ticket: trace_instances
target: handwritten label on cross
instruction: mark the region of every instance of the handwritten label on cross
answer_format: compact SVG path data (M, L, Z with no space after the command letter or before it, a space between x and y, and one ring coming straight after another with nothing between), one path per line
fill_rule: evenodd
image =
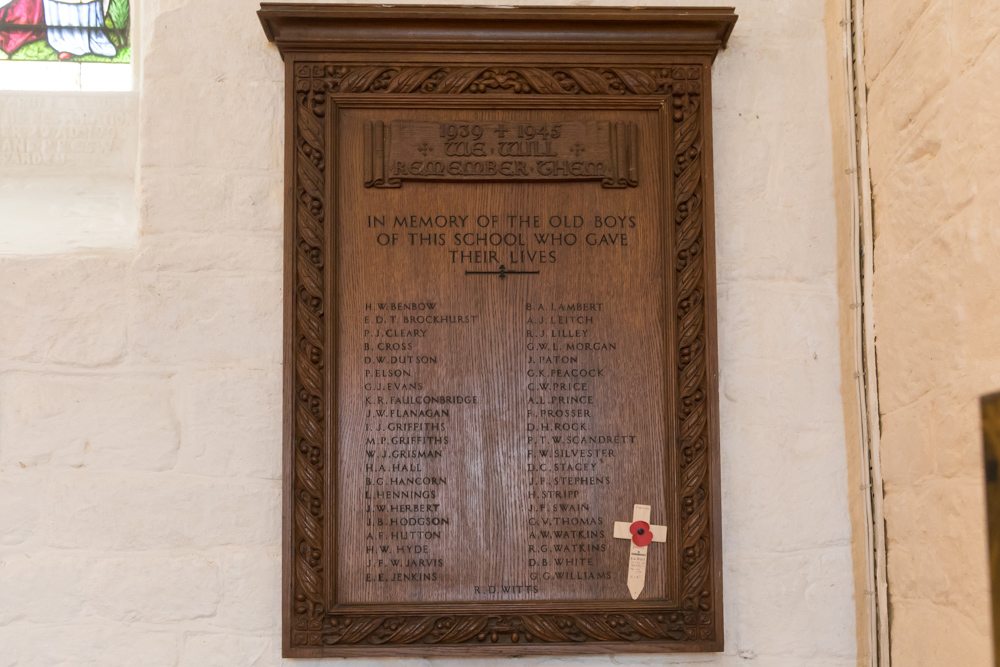
M631 523L625 522L614 522L614 537L620 539L627 539L631 541L629 568L627 583L632 599L637 599L644 587L646 571L647 549L650 542L666 542L667 526L649 524L651 506L635 504L633 510L633 519Z

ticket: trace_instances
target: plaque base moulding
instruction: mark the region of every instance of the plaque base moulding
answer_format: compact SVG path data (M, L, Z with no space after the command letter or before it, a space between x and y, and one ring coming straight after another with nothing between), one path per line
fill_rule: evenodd
M711 64L737 22L732 8L669 9L376 7L268 3L258 15L286 64L284 416L283 649L285 657L442 656L721 651L723 644L711 119ZM614 521L631 515L635 498L643 498L660 545L629 593L629 553L636 539L615 539Z

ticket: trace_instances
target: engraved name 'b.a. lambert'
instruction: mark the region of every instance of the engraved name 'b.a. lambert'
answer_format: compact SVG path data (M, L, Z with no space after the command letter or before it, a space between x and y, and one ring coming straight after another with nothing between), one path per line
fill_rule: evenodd
M587 121L485 122L459 120L438 122L396 119L391 121L368 121L365 134L365 187L398 188L406 181L600 181L604 188L624 188L638 186L638 127L633 122Z

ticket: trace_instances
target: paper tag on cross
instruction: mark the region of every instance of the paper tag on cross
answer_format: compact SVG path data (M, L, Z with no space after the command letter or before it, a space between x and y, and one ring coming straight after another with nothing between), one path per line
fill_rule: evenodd
M649 524L651 506L635 504L633 510L633 522L614 522L614 537L620 539L629 539L631 543L628 577L627 582L632 599L637 599L644 587L646 571L647 549L650 542L666 542L667 526Z

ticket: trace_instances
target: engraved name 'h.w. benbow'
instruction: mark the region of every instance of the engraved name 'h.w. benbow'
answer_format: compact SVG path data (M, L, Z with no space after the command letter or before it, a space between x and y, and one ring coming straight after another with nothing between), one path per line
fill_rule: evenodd
M365 171L365 187L398 188L405 181L599 181L606 188L636 187L638 183L638 128L635 123L622 121L576 121L490 122L455 120L445 121L375 120L367 122L364 139Z

